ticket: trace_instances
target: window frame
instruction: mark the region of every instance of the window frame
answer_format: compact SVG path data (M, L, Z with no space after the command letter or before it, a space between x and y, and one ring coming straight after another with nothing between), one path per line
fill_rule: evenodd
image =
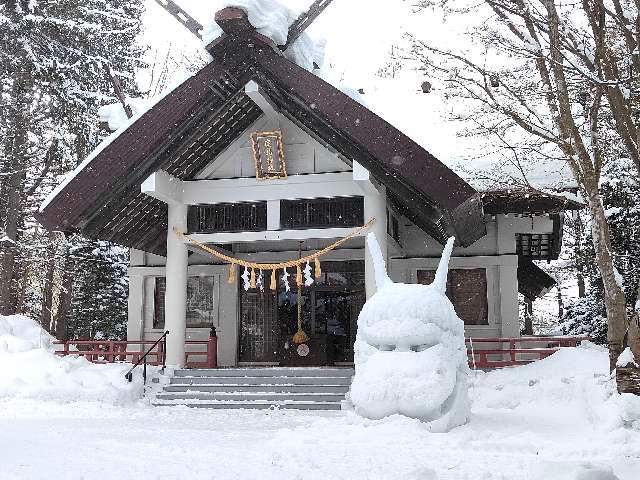
M214 326L218 328L219 324L220 292L220 281L221 275L212 273L210 274L188 274L187 281L196 278L210 278L212 281L212 298L213 304L211 312L211 319L209 323L189 324L188 311L185 311L186 325L186 329L209 329ZM158 286L160 278L164 283L166 295L166 275L153 275L153 303L151 323L151 329L157 331L163 331L166 327L166 319L164 309L164 294L161 298L158 294ZM162 304L162 324L158 320L158 313Z

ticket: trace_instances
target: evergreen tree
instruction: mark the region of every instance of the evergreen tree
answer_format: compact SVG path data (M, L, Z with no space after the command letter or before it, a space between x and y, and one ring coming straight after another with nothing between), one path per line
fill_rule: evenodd
M87 268L115 259L96 249L59 248L60 239L42 231L32 214L49 191L97 145L104 134L98 130L97 110L102 104L114 102L111 86L104 74L104 64L110 64L121 79L126 93L134 97L137 92L134 77L144 51L139 41L144 0L0 0L0 86L2 90L3 112L0 118L0 230L9 248L0 249L0 313L13 313L19 310L41 318L44 326L53 331L53 315L56 310L66 312L71 299L65 293L79 291L67 288L73 275L62 269L66 263L75 271L74 261L65 252L81 251L96 261L86 263ZM120 292L122 280L107 274L113 284L104 288ZM119 258L111 268L118 272Z
M614 264L619 274L618 278L622 283L628 305L632 306L637 303L640 284L640 258L637 254L640 250L640 206L637 199L640 198L640 182L638 176L629 173L633 171L633 167L628 160L622 160L609 164L603 176L600 189L605 211L610 224ZM604 289L602 280L594 261L595 254L588 224L579 248L574 245L576 264L581 265L588 285L586 295L566 307L561 327L564 334L573 334L590 335L597 341L604 343L606 339L607 328L606 323L606 312L603 307L604 297Z
M69 267L73 278L71 300L66 317L65 338L112 339L118 340L126 338L128 285L127 276L128 254L126 249L103 242L96 242L77 237L69 253L70 263Z

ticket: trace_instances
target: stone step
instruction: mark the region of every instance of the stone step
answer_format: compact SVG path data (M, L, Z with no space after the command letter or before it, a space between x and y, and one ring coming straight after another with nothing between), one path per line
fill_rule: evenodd
M271 393L308 393L312 394L333 393L338 393L345 394L349 389L349 385L330 385L326 384L312 385L293 385L289 384L277 385L268 385L258 384L254 385L240 384L173 384L167 385L164 389L165 392L184 392L188 391L203 392L211 392L232 393L236 392Z
M276 393L272 392L258 393L238 392L240 393L224 393L218 392L214 393L204 392L169 392L165 393L160 393L156 396L156 400L184 400L215 401L231 401L246 402L246 403L259 401L278 402L294 401L295 402L339 402L345 399L344 394L287 393Z
M231 368L209 369L181 369L174 372L174 377L277 377L341 377L350 378L355 374L353 368L337 368L333 367L327 368L322 367L314 368L298 368L276 367L274 368Z
M269 377L265 376L255 377L216 377L194 376L189 377L185 376L173 376L170 381L171 385L192 385L197 384L220 385L347 385L351 385L351 377L300 377L296 376L288 377Z
M182 405L193 408L222 409L286 409L309 410L341 410L341 402L300 402L290 401L280 402L258 401L249 402L235 401L208 401L158 400L151 403L155 406L169 406Z

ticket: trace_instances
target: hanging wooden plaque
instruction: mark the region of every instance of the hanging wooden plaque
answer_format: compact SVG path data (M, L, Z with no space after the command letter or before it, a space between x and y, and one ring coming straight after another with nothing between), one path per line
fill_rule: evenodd
M284 153L283 140L281 131L272 131L270 132L256 132L251 135L255 164L256 178L260 180L277 179L282 179L287 178L286 165Z

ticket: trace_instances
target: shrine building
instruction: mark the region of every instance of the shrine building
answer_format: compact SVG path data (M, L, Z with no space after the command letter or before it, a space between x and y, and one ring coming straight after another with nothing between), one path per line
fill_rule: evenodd
M478 191L431 154L354 99L285 57L274 42L257 32L241 9L226 8L215 15L224 34L206 47L213 60L121 131L104 142L57 190L40 211L39 219L47 229L80 234L130 247L128 326L128 340L156 339L167 329L167 364L185 365L185 339L206 339L214 326L218 335L218 365L351 366L358 314L367 297L375 292L374 273L363 235L372 230L376 234L394 282L430 282L448 236L457 237L446 290L470 337L518 337L520 328L518 293L534 300L554 285L554 280L532 261L557 259L561 248L563 213L581 206L565 198L534 191ZM240 263L231 267L221 257L256 263L278 263L311 255L356 232L354 236L310 263L311 276L306 266L301 287L297 268L274 271L245 271ZM303 350L293 340L300 320L309 338ZM222 255L212 256L202 245Z

